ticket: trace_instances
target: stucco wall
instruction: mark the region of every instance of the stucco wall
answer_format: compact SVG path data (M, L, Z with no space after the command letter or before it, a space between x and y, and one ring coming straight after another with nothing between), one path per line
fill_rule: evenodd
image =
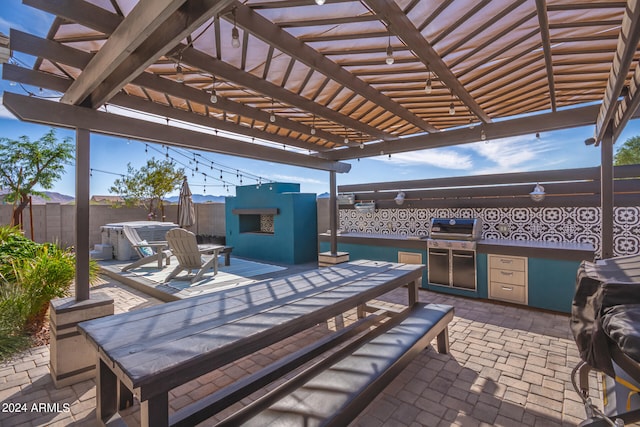
M75 206L55 203L50 203L43 205L33 205L33 237L36 242L55 242L65 246L73 246L75 239L74 231L75 225ZM90 245L101 243L100 227L106 224L128 221L142 221L147 219L147 211L143 208L115 207L101 205L90 205ZM196 204L196 224L190 230L199 235L209 235L224 236L225 230L225 218L224 203L208 203L204 204ZM11 205L0 205L0 224L6 225L10 223L12 211ZM170 205L165 208L165 221L175 222L177 218L177 205ZM31 238L31 220L28 207L23 214L23 219L25 226L25 235Z

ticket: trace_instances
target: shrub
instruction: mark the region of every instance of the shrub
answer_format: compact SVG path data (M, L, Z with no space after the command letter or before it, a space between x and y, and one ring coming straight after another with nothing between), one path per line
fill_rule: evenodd
M75 255L70 249L62 249L52 243L38 244L24 237L16 228L0 227L0 359L24 346L25 336L40 330L45 320L47 310L51 299L69 295L70 286L75 276ZM92 260L90 267L90 277L92 281L97 277L98 265Z

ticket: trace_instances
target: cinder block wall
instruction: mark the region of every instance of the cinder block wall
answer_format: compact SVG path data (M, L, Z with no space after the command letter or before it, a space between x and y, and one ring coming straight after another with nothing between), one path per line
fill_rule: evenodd
M25 227L25 235L31 238L31 222L33 222L33 237L36 242L54 242L66 247L75 244L75 206L56 203L49 203L44 205L34 205L32 209L33 215L33 221L31 221L28 207L23 213L23 219ZM130 221L143 221L147 219L147 211L143 208L115 207L104 205L90 205L90 244L93 245L101 243L100 227L106 224ZM224 203L207 203L205 204L196 204L196 223L191 230L196 234L221 236L225 236L225 212ZM0 224L5 225L11 223L12 205L0 205ZM160 220L171 222L177 222L177 205L165 206L165 218Z

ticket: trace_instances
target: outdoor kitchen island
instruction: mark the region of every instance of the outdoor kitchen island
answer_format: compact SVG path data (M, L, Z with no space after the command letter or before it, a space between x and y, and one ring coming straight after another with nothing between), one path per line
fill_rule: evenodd
M433 284L428 282L427 236L405 236L390 234L381 234L351 232L338 235L338 252L349 252L349 260L370 259L409 263L413 262L427 265L427 271L423 275L422 287L433 291L471 297L488 299L519 304L566 313L570 312L574 291L578 266L582 260L594 261L594 248L591 244L562 242L544 242L506 239L481 239L476 242L476 288L473 290ZM329 250L330 234L320 233L319 238L321 252Z

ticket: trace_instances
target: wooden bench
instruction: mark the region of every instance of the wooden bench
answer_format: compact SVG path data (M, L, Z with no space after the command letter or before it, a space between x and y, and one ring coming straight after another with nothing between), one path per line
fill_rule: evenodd
M344 426L356 418L389 383L436 337L439 353L449 353L448 324L455 314L452 306L430 304L426 305L416 305L405 313L379 327L337 352L327 357L221 422L219 426L263 426L268 425L291 426Z

